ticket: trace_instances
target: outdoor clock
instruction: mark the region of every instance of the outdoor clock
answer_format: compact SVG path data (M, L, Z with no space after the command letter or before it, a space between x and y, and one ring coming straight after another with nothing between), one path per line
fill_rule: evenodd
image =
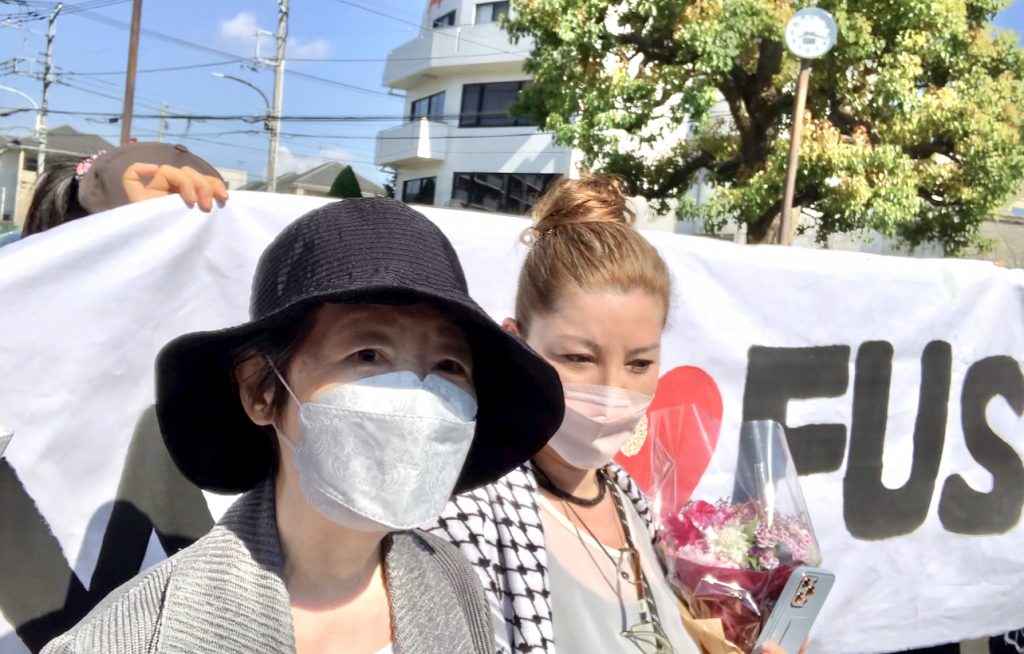
M837 26L832 16L827 11L814 7L803 9L795 13L786 25L785 32L785 39L788 49L799 58L808 60L818 58L829 52L836 42L837 36Z

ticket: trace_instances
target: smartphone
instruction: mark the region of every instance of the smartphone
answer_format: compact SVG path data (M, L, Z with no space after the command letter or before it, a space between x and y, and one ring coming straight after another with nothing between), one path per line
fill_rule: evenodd
M769 640L779 645L789 654L797 654L810 632L811 628L823 605L834 583L834 574L826 570L804 566L800 566L792 572L774 608L771 612L754 647L752 654L759 654L764 643Z
M0 458L2 458L7 447L13 436L13 431L1 424L0 425Z

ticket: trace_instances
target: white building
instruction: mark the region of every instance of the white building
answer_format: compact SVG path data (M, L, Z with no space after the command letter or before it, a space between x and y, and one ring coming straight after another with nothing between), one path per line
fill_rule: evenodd
M507 110L528 78L521 68L531 45L528 39L513 45L496 20L510 10L510 1L430 0L419 36L389 53L382 84L406 92L405 123L383 131L377 137L375 163L397 169L396 196L408 202L488 210L516 214L526 213L547 186L560 176L569 175L573 166L571 149L554 144L553 136L541 133L525 119L511 119Z

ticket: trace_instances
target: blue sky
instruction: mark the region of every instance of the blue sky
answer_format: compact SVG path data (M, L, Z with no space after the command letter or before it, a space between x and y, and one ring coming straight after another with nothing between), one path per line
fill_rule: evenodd
M404 107L401 98L387 95L381 84L384 60L391 49L415 37L427 0L353 0L349 5L335 0L292 0L287 70L284 86L283 115L314 114L392 117L391 122L321 123L284 123L278 171L302 170L328 159L349 161L361 172L381 181L385 178L372 164L375 133L397 121ZM245 78L272 96L273 70L249 70L226 56L193 47L185 47L144 33L141 38L135 112L139 115L157 115L163 102L172 114L263 115L264 102L254 90L232 81L212 77L214 71ZM103 21L130 22L131 1L109 0L109 6L88 12L71 12L58 18L53 63L62 70L61 83L50 87L50 110L120 114L124 74L98 74L125 70L129 30ZM183 0L144 0L142 27L234 56L251 57L256 49L252 33L257 29L276 30L277 1ZM263 178L266 168L268 138L261 125L236 121L191 121L170 119L165 140L182 143L216 165L246 170L252 176ZM24 28L0 27L0 63L15 57L42 61L46 19L24 23ZM50 127L66 123L117 143L120 125L109 124L106 116L81 117L50 114ZM30 135L34 121L33 113L0 118L0 134ZM41 82L9 73L0 77L0 85L17 88L39 101ZM137 118L132 131L141 140L156 140L158 118ZM28 106L19 96L0 90L0 107ZM0 4L0 18L23 12L9 0ZM272 58L273 39L264 36L260 53ZM201 66L186 70L159 72L140 71L181 66ZM54 3L29 1L29 8L50 8ZM301 73L326 78L326 83L303 78ZM298 59L339 59L348 61L303 62ZM368 89L368 93L340 87L337 83ZM70 0L68 8L86 0Z
M382 182L385 176L372 165L375 133L400 119L403 103L380 86L385 57L391 49L415 37L427 0L292 0L287 74L284 87L283 115L319 115L376 116L376 120L340 123L284 123L279 171L303 170L328 159L351 162L360 172ZM274 76L270 68L253 71L230 59L254 55L254 31L276 29L277 1L189 0L144 0L142 27L193 45L188 46L149 34L142 34L135 112L140 115L158 115L163 102L171 114L257 116L265 111L258 93L235 82L214 77L209 73L218 72L245 78L271 96ZM70 0L66 8L85 3L104 6L85 12L69 11L58 19L53 59L62 81L51 88L50 110L104 114L100 116L50 115L50 127L66 123L117 142L121 128L107 119L120 113L123 88L131 4L130 0ZM216 165L246 170L252 177L262 178L266 169L267 138L260 125L237 121L189 121L171 118L165 140L183 143ZM17 26L0 26L0 63L15 57L42 61L46 20L33 20ZM0 85L17 88L39 101L41 82L0 69ZM0 118L0 134L30 135L34 119L32 112ZM1000 14L996 23L1024 35L1024 4L1015 3ZM23 14L20 3L35 11L53 6L41 0L0 0L0 19ZM133 133L142 140L156 140L158 118L136 118ZM0 107L20 107L28 104L15 94L0 90ZM272 38L261 40L262 54L272 56ZM21 63L20 72L40 72L39 64ZM144 72L160 68L191 67L183 70ZM301 75L317 76L327 81L310 80Z

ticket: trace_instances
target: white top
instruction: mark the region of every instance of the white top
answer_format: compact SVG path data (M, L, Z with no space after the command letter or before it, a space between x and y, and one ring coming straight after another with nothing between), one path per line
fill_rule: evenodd
M544 530L551 586L552 619L556 646L559 654L637 654L657 651L650 640L630 642L621 632L640 623L640 607L632 577L632 564L628 555L597 542L583 529L579 529L544 495L538 494ZM700 650L683 626L676 598L662 571L644 523L629 500L620 495L632 539L639 552L641 565L654 597L661 625L676 654L699 654ZM619 562L619 569L630 573L630 581L623 580L613 561Z

